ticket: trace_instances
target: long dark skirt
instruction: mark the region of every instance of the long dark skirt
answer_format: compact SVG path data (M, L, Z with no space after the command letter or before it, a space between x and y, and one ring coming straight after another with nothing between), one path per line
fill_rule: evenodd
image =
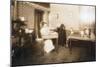
M66 31L62 30L60 32L59 30L58 37L58 44L64 46L66 45L67 36L66 35Z

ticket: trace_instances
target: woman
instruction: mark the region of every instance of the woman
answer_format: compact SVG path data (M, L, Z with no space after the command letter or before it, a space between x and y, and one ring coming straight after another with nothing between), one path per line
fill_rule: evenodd
M58 28L58 45L65 46L66 46L66 41L67 39L66 32L64 24L60 24L62 25Z
M43 39L44 39L44 47L43 48L46 53L49 53L55 48L52 41L49 37L50 33L50 30L46 23L45 23L41 29L40 31Z

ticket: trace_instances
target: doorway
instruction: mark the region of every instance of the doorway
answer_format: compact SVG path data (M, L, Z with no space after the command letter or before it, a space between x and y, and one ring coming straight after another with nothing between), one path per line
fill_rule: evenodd
M43 19L43 13L45 13L41 10L36 9L35 12L35 23L34 24L35 30L37 37L37 38L41 38L40 29L40 24Z

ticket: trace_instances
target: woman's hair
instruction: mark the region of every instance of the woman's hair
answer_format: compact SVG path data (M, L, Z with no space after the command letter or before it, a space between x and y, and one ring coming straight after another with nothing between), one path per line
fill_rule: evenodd
M62 25L61 23L60 28L65 29L65 25L63 23Z

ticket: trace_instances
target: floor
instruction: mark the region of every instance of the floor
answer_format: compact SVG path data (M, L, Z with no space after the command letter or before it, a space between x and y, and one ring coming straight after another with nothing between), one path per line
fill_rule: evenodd
M16 53L15 56L12 57L12 65L15 66L31 65L36 65L45 64L49 64L54 63L52 64L58 63L62 63L77 62L83 62L92 61L96 61L95 55L95 51L90 49L88 48L90 47L76 46L72 47L72 50L71 50L67 47L59 45L58 44L58 48L57 49L52 51L49 53L48 54L44 52L43 47L44 44L42 43L36 42L38 43L35 43L26 47L18 48ZM94 46L93 48L95 48Z

